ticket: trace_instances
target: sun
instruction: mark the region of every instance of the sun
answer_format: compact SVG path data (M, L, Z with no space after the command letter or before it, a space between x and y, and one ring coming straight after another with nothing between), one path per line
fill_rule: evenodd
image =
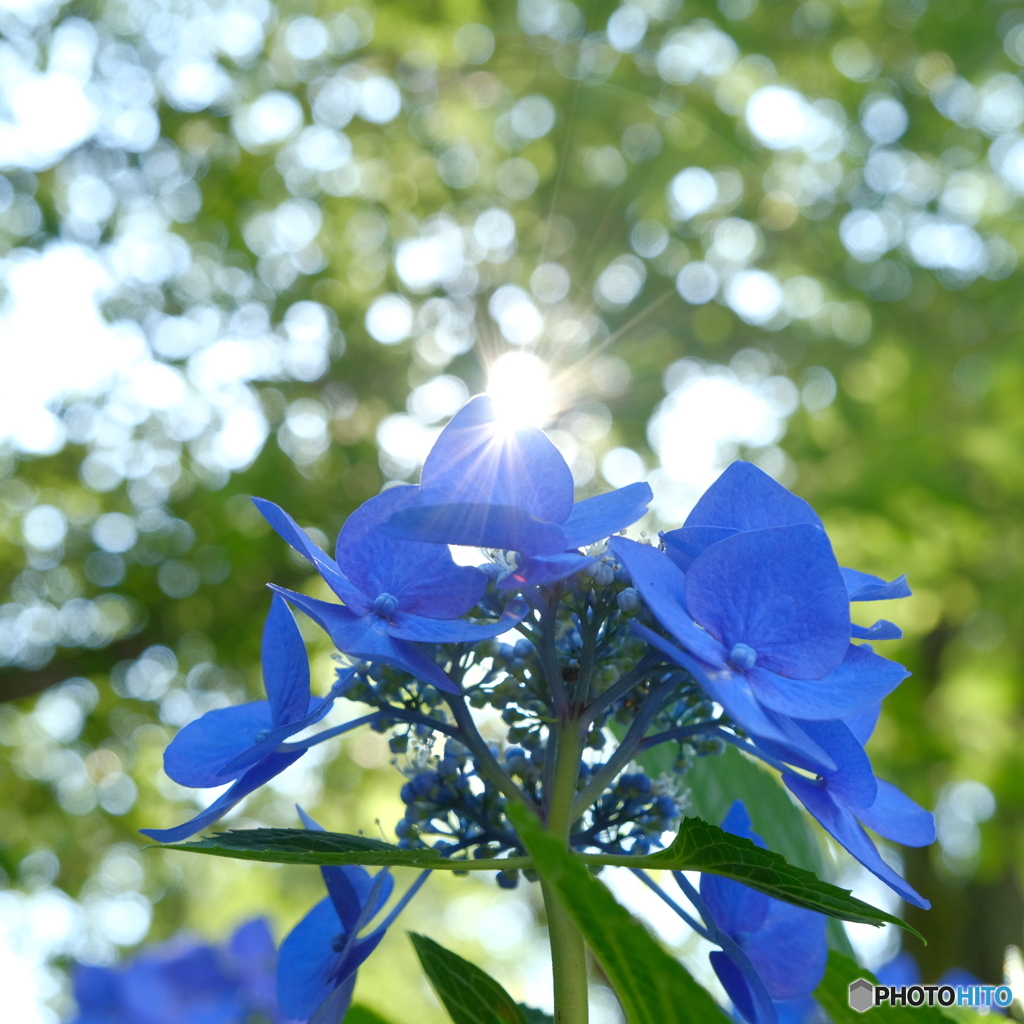
M535 354L513 350L502 355L490 366L487 393L491 398L498 423L507 429L514 430L529 426L543 427L554 417L557 405L554 385L547 364Z

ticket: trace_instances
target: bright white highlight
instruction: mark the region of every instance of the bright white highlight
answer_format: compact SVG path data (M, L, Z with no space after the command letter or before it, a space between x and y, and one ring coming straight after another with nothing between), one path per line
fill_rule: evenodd
M548 367L539 357L527 352L510 352L500 356L490 369L487 392L492 399L496 416L501 424L511 430L527 426L542 426L550 420L555 410L555 397Z
M788 378L772 375L768 358L760 352L749 348L738 353L730 366L704 364L688 358L672 364L664 375L667 396L657 408L648 425L648 438L662 465L648 476L655 493L653 508L665 523L678 524L720 473L737 457L746 457L777 478L787 476L789 464L777 444L785 432L786 420L800 403L797 388Z

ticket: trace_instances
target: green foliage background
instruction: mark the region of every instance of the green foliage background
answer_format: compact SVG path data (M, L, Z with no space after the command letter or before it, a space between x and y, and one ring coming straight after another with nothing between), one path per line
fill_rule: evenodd
M188 446L165 444L156 412L127 432L166 448L181 468L142 496L131 480L98 491L81 471L95 438L43 457L0 447L0 587L6 607L119 594L113 630L96 643L61 643L0 670L0 865L12 885L27 891L50 880L75 898L115 889L107 853L138 846L136 828L183 820L195 803L161 778L160 755L174 728L166 700L132 699L116 681L154 644L174 652L178 668L169 685L202 706L260 696L258 648L268 580L301 588L315 584L249 508L245 495L267 496L331 538L354 506L400 472L377 452L376 427L438 372L463 378L471 393L485 387L487 365L509 347L487 311L488 296L505 283L528 288L535 267L556 260L570 273L567 307L590 338L550 332L535 346L567 388L559 428L572 434L572 413L600 401L614 417L607 432L576 430L576 443L595 457L626 445L657 466L645 425L665 393L661 372L682 357L719 365L752 348L799 386L834 378L835 401L794 411L784 438L785 480L823 514L843 563L890 577L908 571L916 595L899 609L867 609L898 619L907 637L887 650L914 674L887 703L870 751L880 772L931 808L955 781L982 781L997 799L976 856L956 859L935 848L903 852L909 879L935 906L907 917L930 941L913 949L929 979L956 964L995 982L1006 944L1023 942L1022 639L1024 305L1013 255L1024 243L1021 203L1001 159L1024 113L984 113L991 82L1019 81L1015 32L1024 10L1012 3L957 0L730 0L645 3L651 27L636 57L610 49L603 34L615 4L383 2L342 16L365 30L363 44L301 60L287 42L296 18L317 17L338 36L342 1L284 0L263 11L266 45L247 59L215 58L232 83L230 95L196 111L159 99L160 151L177 155L181 187L199 199L171 228L190 246L190 269L156 284L123 283L104 307L109 321L179 315L201 301L231 310L255 301L277 325L296 301L315 300L336 317L329 369L312 381L281 372L248 380L273 433L249 468L213 473ZM421 304L444 287L413 294L394 269L394 251L439 213L466 227L495 204L514 216L518 251L482 261L460 301L475 308L475 345L444 347L422 326L416 340L385 347L368 336L363 317L375 295L394 290ZM357 117L346 126L360 183L324 188L323 179L282 158L282 144L240 146L230 112L273 88L297 96L309 122L311 86L346 65L398 81L404 109L383 125ZM147 850L141 887L155 908L150 940L187 926L218 937L245 914L268 913L282 933L318 895L311 872L226 862L198 863ZM673 279L687 260L700 260L724 214L758 226L757 264L784 282L802 275L821 284L816 312L757 325L720 302L692 306L678 295ZM330 746L321 788L259 794L244 810L245 820L291 826L296 794L332 829L388 833L400 814L397 774L374 739ZM985 272L925 267L909 242L875 258L853 259L839 238L850 209L886 207L910 222L916 207L972 226L990 245ZM743 115L748 97L773 82L799 91L846 129L834 153L766 148ZM924 201L870 193L864 179L872 145L857 123L866 96L895 95L910 113L908 131L896 146L936 187ZM49 167L8 170L9 182L37 205L41 219L26 237L0 225L0 252L44 248L68 229L68 184L88 163L102 177L106 150L87 142ZM162 8L139 0L72 0L28 31L45 53L60 22L80 17L154 67L152 29ZM258 212L275 210L297 193L320 208L319 261L289 272L287 257L253 253L243 229ZM90 526L102 512L141 513L163 511L130 552L123 580L106 588L89 581ZM630 249L631 226L645 218L664 224L672 241L648 262L643 290L622 309L594 297L599 274ZM402 1005L426 998L407 942L399 934L360 978L365 1002L402 1020ZM690 81L666 81L655 61L665 37L686 27L733 40L736 50L724 72L695 71ZM741 186L729 204L684 221L670 216L667 183L685 166L708 167ZM56 738L35 706L48 689L76 677L92 681L99 697L78 735ZM501 120L520 97L542 94L554 103L555 126L540 138L508 141ZM22 518L40 503L62 509L70 530L55 560L29 549ZM127 773L139 791L129 810L114 814L60 789L63 779L84 777L97 791ZM287 416L301 398L321 403L330 443L317 454L287 439ZM445 879L427 889L408 925L438 935L445 900L483 882ZM157 578L167 560L188 563L201 581L188 596L170 597ZM527 195L501 190L509 159L529 160L538 181ZM624 159L624 133L639 122L656 128L657 151ZM316 684L325 689L332 669L328 646L309 629ZM493 31L493 56L475 50L456 30L472 22ZM472 153L473 173L443 169L453 146ZM106 245L124 226L121 211L84 244ZM104 407L108 395L67 395L60 408ZM242 275L234 296L215 284L219 267ZM547 34L528 19L549 8L558 14ZM184 3L167 8L195 20L207 9ZM447 940L469 956L481 955L471 940ZM127 168L146 163L128 149ZM594 475L582 491L607 486ZM432 1007L415 1019L443 1019Z

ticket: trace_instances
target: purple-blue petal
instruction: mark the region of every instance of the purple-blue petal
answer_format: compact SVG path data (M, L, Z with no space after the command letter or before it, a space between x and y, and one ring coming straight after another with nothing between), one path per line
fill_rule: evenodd
M905 574L890 582L880 577L843 567L841 572L848 591L850 601L870 601L895 599L912 596Z
M827 920L823 915L772 898L765 919L756 933L745 937L742 946L773 1000L787 1000L809 995L820 983L825 971L828 955Z
M501 504L433 502L429 504L430 492L423 492L421 506L405 508L396 512L381 529L387 536L398 540L428 542L434 545L453 544L494 548L540 554L551 554L568 549L570 545L560 524L539 519L521 507Z
M782 778L786 785L827 832L865 867L893 889L906 901L924 909L930 909L930 903L921 896L883 860L876 847L850 811L838 803L823 786L803 777L785 773Z
M903 635L901 628L889 621L884 619L876 621L871 627L863 627L852 623L852 638L859 639L877 641L901 639Z
M367 870L359 866L321 866L321 873L333 905L343 926L345 934L349 934L357 922L372 886L372 878Z
M687 610L685 596L685 575L664 553L648 545L643 545L621 537L613 537L609 543L610 549L629 572L644 601L665 628L675 636L679 642L698 658L715 667L724 666L727 654L720 643L705 630L696 625Z
M349 516L338 536L336 549L337 561L349 579L372 600L382 593L396 597L400 610L440 619L456 618L471 609L481 599L488 579L478 568L457 565L444 544L397 538L382 528L394 515L417 503L420 493L417 487L399 486L390 489L365 502Z
M719 527L682 527L675 530L662 533L661 537L664 543L666 554L684 573L696 557L713 544L741 531L735 529Z
M201 831L221 817L246 796L294 763L305 751L301 750L282 754L273 753L251 768L235 782L232 786L204 811L181 825L167 829L140 829L141 833L160 842L170 843L182 840Z
M746 531L802 524L822 525L820 519L808 503L790 492L753 464L745 461L736 461L730 465L700 499L685 521L684 527L710 526Z
M912 956L904 950L874 972L879 983L888 986L916 985L921 983L922 979L919 966Z
M849 644L844 660L834 671L820 679L793 679L767 671L757 664L747 674L758 700L766 706L780 713L802 718L822 720L852 716L874 705L896 688L910 674L902 665L877 655L866 646Z
M644 516L653 497L652 488L645 482L638 482L605 494L592 497L576 503L567 519L562 525L569 548L578 548L612 536Z
M271 709L273 726L286 726L306 716L309 711L310 677L307 653L293 616L285 601L276 593L272 598L272 603L263 632L261 653L263 677Z
M542 431L534 427L511 430L498 423L490 397L481 395L472 399L457 413L443 430L426 458L421 477L421 486L431 503L472 503L517 506L539 519L559 524L567 519L572 509L574 488L571 472L557 448Z
M438 665L408 642L390 637L387 621L374 613L362 616L355 615L345 606L326 602L274 586L276 590L308 615L329 634L337 647L349 655L371 661L383 661L410 673L425 682L451 693L459 693L458 687L449 679Z
M867 808L853 807L853 812L862 823L887 839L911 847L927 846L935 841L936 835L934 816L893 785L883 780L878 780L878 790L876 800Z
M164 770L170 778L182 785L194 788L207 788L223 785L231 777L220 775L227 765L246 752L255 744L260 733L272 727L271 705L266 701L257 701L244 704L211 710L179 731L164 751ZM244 769L239 768L236 775Z
M279 954L277 974L277 991L280 1008L289 1018L308 1019L336 987L333 976L340 962L340 954L333 949L332 942L342 931L342 923L331 900L328 896L318 903L296 926L283 941Z
M667 657L687 670L699 683L712 700L722 705L728 716L759 742L763 739L774 743L787 750L799 751L806 760L820 769L835 769L834 762L797 725L791 718L773 712L757 703L746 676L727 669L714 670L677 648L656 633L634 620L631 626L634 631Z
M862 745L866 745L876 726L881 710L880 701L855 715L843 719L855 737Z
M740 1016L750 1024L776 1024L777 1020L774 1009L766 999L756 1000L751 986L740 967L723 951L716 950L709 953L709 960L719 980Z
M461 619L445 621L398 612L391 616L387 629L391 636L402 640L435 643L474 642L499 635L514 627L529 610L524 601L514 601L509 603L501 617L493 622L484 624L474 624Z
M351 1004L356 980L355 971L345 977L310 1017L307 1024L341 1024L347 1014Z
M264 499L252 497L254 504L274 530L292 547L311 562L338 597L361 614L371 607L374 595L368 598L343 574L334 560L309 539L308 535L298 525L292 517L277 505Z
M551 555L524 555L515 569L498 581L498 590L517 590L530 586L541 586L564 579L595 563L598 558L573 552L564 552Z
M756 652L758 666L785 676L800 679L820 679L838 666L844 658L850 635L849 601L828 538L822 529L809 524L738 533L707 548L691 565L685 575L685 603L695 621L715 636L728 651L738 644L745 644Z
M868 756L847 725L841 721L799 721L799 725L836 763L836 769L823 775L829 791L837 801L855 809L868 808L874 803L878 793L878 786Z

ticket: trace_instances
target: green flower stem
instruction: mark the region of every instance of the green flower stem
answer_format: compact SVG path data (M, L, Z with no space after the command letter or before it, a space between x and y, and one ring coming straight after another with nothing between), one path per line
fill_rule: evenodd
M588 1024L588 995L586 950L582 935L555 893L546 885L541 885L547 917L553 971L555 1019L556 1024ZM571 719L559 727L552 793L547 814L547 829L567 845L573 819L572 810L582 753L581 729L578 720Z

